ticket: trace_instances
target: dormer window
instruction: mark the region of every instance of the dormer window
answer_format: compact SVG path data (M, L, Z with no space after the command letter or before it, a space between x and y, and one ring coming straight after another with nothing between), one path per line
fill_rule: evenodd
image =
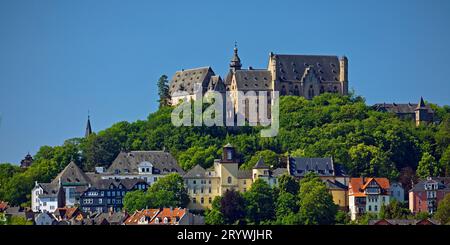
M165 217L163 222L165 223L163 224L167 224L168 222L169 221L167 217Z

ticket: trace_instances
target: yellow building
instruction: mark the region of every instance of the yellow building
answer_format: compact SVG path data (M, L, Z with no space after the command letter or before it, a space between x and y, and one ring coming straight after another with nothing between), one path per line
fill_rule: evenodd
M228 144L223 147L222 159L216 159L213 166L211 168L205 169L198 164L183 176L187 189L190 200L188 208L196 210L210 208L215 197L223 195L228 190L233 190L241 192L245 192L250 189L252 183L259 178L263 178L271 185L275 185L277 176L282 174L288 170L284 169L277 169L273 172L277 174L276 176L271 172L269 167L265 164L261 158L252 170L240 170L238 160L236 156L235 148L230 144Z
M347 211L348 209L348 187L337 181L328 180L324 180L333 198L333 202L338 206L340 210Z

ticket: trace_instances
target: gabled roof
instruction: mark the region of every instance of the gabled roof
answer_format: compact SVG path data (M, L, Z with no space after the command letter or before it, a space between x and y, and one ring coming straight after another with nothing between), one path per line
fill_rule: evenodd
M72 161L55 177L51 183L54 184L58 184L60 181L62 185L77 185L81 184L82 185L87 184L91 181L89 179L81 169Z
M296 55L276 54L272 54L271 58L272 57L276 59L276 64L277 79L283 81L300 81L307 68L313 69L318 75L319 79L322 81L339 81L340 71L340 65L339 58L336 56L310 55Z
M261 156L258 161L253 168L254 169L269 169L269 165L268 167L264 162L263 158Z
M288 173L288 172L287 168L278 168L274 170L273 169L272 175L273 177L277 177L282 175Z
M107 171L107 173L112 174L116 174L116 170L119 171L119 174L138 173L138 165L143 162L148 162L152 164L153 168L153 173L157 174L161 174L174 172L182 175L184 172L180 166L178 165L176 160L169 152L161 151L133 151L129 152L120 152L119 154L110 166Z
M345 175L339 168L335 167L332 157L321 158L317 158L295 157L289 157L288 169L290 174L297 177L302 177L309 172L315 173L319 176L343 176Z
M159 212L161 210L157 209L145 209L141 210L138 210L132 215L124 222L127 225L134 225L138 224L141 219L141 218L145 217L146 221L149 223L154 219Z
M195 166L190 170L182 177L186 178L193 178L206 177L206 170L198 164Z
M169 86L169 90L170 94L179 91L184 91L190 93L188 94L192 94L195 92L194 89L195 84L200 84L203 90L201 91L204 92L207 87L211 77L215 75L212 69L208 66L209 67L203 67L197 68L178 71L174 74L170 82Z
M181 219L182 219L185 214L187 214L187 210L186 209L178 208L162 208L157 215L151 222L151 224L166 224L164 223L164 218L166 218L168 219L168 223L167 224L176 224ZM159 220L159 222L157 223L156 222L157 217Z
M410 191L410 192L425 191L425 184L429 182L436 182L438 185L438 190L442 190L450 192L450 177L432 177L431 180L421 180L416 184L414 185Z
M387 195L388 191L389 191L390 185L389 180L386 178L377 178L369 177L365 178L362 177L358 178L350 178L349 187L349 195L356 196L365 196L365 190L372 181L374 181L380 186L382 195Z
M237 90L242 91L248 91L246 90L255 91L263 91L261 90L272 91L272 81L271 72L267 70L257 70L253 69L251 70L239 70L235 71L234 75L236 83Z
M420 104L410 103L405 103L401 104L395 103L379 103L372 106L373 109L378 111L385 112L389 112L397 114L414 114L417 108L422 108L427 109L428 113L435 113L429 105L423 105L423 107L420 106Z

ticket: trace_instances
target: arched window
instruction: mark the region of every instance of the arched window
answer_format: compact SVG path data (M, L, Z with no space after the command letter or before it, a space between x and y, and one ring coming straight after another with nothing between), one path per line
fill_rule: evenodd
M231 184L232 182L232 178L230 175L227 179L228 184Z
M205 203L204 202L204 198L202 196L200 202L201 200L201 204Z

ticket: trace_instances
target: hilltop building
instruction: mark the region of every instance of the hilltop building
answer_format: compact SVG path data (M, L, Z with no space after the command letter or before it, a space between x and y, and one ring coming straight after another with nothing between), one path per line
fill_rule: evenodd
M431 107L425 103L422 96L418 104L414 104L410 103L404 104L390 103L392 104L385 103L374 104L373 108L378 111L394 113L401 119L414 121L417 126L424 124L425 125L433 122L435 113Z
M22 161L21 159L20 166L22 168L27 168L31 166L33 162L33 159L29 152Z
M270 119L270 106L273 101L269 93L273 91L279 91L280 96L288 95L301 96L310 99L316 96L327 92L331 93L348 94L348 59L344 57L316 55L291 55L270 53L267 68L261 69L255 69L251 67L243 70L237 47L235 46L233 56L229 65L229 71L224 80L219 76L215 74L211 67L204 67L178 71L173 76L169 85L169 90L172 100L171 102L174 106L184 99L189 99L196 100L195 92L197 91L195 86L198 85L202 95L208 91L217 91L224 94L229 91L232 99L223 103L232 103L236 114L243 114L248 120L250 111L256 111L256 114L264 113L259 106L258 93L263 92L267 92L267 102L268 108L265 115ZM255 91L256 96L242 96L239 92ZM249 105L255 107L249 110ZM178 93L183 91L185 94ZM243 108L244 104L246 109Z

